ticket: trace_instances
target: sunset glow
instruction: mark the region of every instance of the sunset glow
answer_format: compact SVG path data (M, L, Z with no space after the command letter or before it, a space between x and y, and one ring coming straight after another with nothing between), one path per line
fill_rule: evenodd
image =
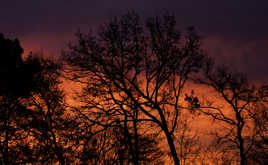
M268 1L201 1L185 0L179 1L143 0L129 1L122 0L114 1L97 0L87 1L76 1L52 0L42 1L30 0L26 1L10 0L1 3L0 10L0 164L52 164L67 165L71 164L108 165L145 165L149 164L170 165L267 165L268 159L268 23Z

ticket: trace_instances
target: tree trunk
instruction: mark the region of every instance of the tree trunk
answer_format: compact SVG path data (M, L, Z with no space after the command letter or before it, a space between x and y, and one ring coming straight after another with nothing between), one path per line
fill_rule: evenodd
M131 160L134 165L139 165L139 160L136 153L137 150L135 149L139 146L133 146L132 141L132 137L128 130L127 120L127 116L125 114L124 127L124 134L126 135L124 135L126 139L126 145L130 146L129 147L129 153L131 156Z
M138 114L135 114L135 118L133 120L134 134L134 141L135 139L134 143L135 147L134 150L135 154L135 158L137 159L136 163L139 164L140 157L139 159L140 152L139 139L138 134L137 123L136 119L138 118L137 115Z
M174 141L172 137L167 128L163 130L165 131L164 132L167 139L170 150L174 163L174 165L178 165L180 164L178 156L176 150L174 143Z
M242 135L242 131L244 126L244 121L242 117L241 116L240 112L236 109L235 112L236 110L236 117L238 122L237 125L237 134L239 142L240 159L240 165L245 165L246 163L246 159L244 151L244 140Z
M242 133L241 128L238 128L238 135L239 143L240 147L239 145L240 155L240 165L245 165L246 157L245 159L244 148L244 143L241 133Z

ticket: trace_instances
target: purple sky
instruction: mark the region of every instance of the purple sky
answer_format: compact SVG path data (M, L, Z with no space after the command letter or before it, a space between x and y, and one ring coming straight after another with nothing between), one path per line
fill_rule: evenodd
M203 37L204 47L210 55L215 57L220 61L248 74L252 80L268 80L268 20L268 0L227 0L223 1L203 0L135 0L130 1L126 0L41 0L29 0L25 1L19 0L6 0L0 3L0 31L6 36L11 38L18 37L21 41L26 52L32 51L40 51L52 55L58 55L62 49L66 48L66 43L73 39L73 34L80 28L85 31L90 28L95 28L100 24L115 16L119 16L132 9L138 12L142 17L153 16L166 10L175 14L179 26L183 30L188 26L194 25Z

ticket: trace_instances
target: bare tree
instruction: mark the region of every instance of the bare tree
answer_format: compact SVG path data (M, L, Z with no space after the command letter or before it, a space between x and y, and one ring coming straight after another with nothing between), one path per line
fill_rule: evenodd
M263 95L268 92L262 87L257 87L249 83L244 75L237 73L233 73L225 68L214 68L212 62L208 61L206 69L204 71L204 78L198 78L198 82L205 85L211 89L214 94L219 98L218 101L208 101L200 102L196 97L190 96L186 96L186 99L190 104L193 109L199 109L203 113L209 116L215 120L224 124L219 129L224 129L216 134L214 134L218 137L218 141L224 149L229 148L229 152L238 149L240 165L246 165L248 161L248 156L256 141L258 130L254 123L254 119L258 112L253 108L262 101L267 96Z
M189 164L193 164L199 161L198 158L199 157L203 147L200 138L200 132L198 132L192 128L192 123L190 123L194 121L192 114L183 113L184 118L180 119L179 123L178 121L178 127L176 132L175 130L175 142L178 149L178 153L180 160L180 164L183 165Z
M88 109L82 106L83 107L73 107L73 111L78 118L80 124L79 129L82 129L83 135L80 139L79 137L80 141L85 141L80 147L84 149L80 152L82 156L80 159L86 162L94 162L93 164L139 164L162 164L162 157L163 153L158 146L157 136L159 135L149 131L143 127L144 122L140 121L137 112L139 111L127 111L125 110L123 114L109 114L105 116L101 116L101 121L95 119L99 119L100 115L105 112L108 113L110 109L105 106L106 108L101 109L99 107L98 111L88 111ZM88 103L88 98L82 97L81 99Z
M267 103L268 93L267 86L263 86L262 91L262 96L263 100L259 102L252 106L252 109L254 109L254 114L253 112L252 116L254 120L254 127L256 134L255 139L255 143L248 155L249 159L249 163L253 164L257 164L261 165L266 164L268 163L268 128L267 130L268 123L268 114L267 110L268 106Z
M149 18L146 23L145 27L141 25L140 20L138 15L134 13L128 13L120 19L115 18L109 23L102 26L97 36L93 32L86 35L79 32L77 43L70 45L70 51L64 54L66 60L72 71L72 79L80 82L85 86L84 90L88 99L84 101L84 107L87 111L95 114L88 117L92 123L96 123L103 128L121 123L128 122L134 122L131 117L136 111L139 115L135 122L144 122L147 126L148 131L160 130L165 135L174 163L179 165L179 160L174 142L174 133L177 123L180 111L180 101L182 90L190 74L197 72L201 66L204 57L200 48L199 38L191 27L188 31L185 36L178 32L176 25L175 17L167 14L162 17Z
M26 131L29 132L28 138L31 142L33 154L32 157L36 159L36 161L43 164L50 162L57 162L62 165L69 164L73 161L72 156L73 149L72 149L74 141L73 138L74 129L76 129L77 123L71 116L66 113L67 109L65 99L64 91L60 88L61 82L59 79L60 73L60 66L51 59L46 59L36 56L29 56L26 61L29 63L35 64L41 67L42 71L35 75L34 80L38 87L36 87L36 92L31 94L33 95L26 100L25 104L30 114L28 118L28 125L24 127Z

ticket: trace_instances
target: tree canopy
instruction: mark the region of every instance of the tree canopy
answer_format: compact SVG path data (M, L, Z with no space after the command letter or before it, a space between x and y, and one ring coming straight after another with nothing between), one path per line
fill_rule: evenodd
M267 111L268 103L268 86L263 83L255 84L247 80L245 75L214 64L210 58L201 48L201 39L192 26L184 31L179 30L175 17L169 13L144 19L134 12L129 12L121 17L117 17L100 26L97 32L93 31L86 33L78 31L75 39L57 60L47 57L43 57L37 53L31 53L22 58L23 50L18 39L7 39L0 33L0 163L5 165L14 164L89 164L96 165L131 164L135 165L150 164L213 164L217 165L230 164L248 165L252 164L267 165L268 147L268 115ZM74 87L73 92L70 88L70 84Z

